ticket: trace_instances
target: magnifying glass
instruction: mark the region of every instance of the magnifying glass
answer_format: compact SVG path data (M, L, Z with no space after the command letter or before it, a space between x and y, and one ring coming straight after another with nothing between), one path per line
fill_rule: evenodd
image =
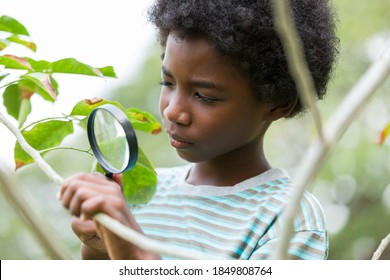
M113 174L125 172L130 169L136 164L138 156L138 147L136 135L133 128L126 115L122 110L115 106L110 104L106 104L93 109L88 118L87 127L88 139L93 152L98 161L106 173L106 176L111 178Z

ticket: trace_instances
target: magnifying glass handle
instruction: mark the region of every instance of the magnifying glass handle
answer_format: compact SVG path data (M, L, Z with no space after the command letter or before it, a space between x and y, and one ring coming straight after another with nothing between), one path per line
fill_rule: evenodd
M108 178L113 179L113 173L107 172L106 171L105 176Z

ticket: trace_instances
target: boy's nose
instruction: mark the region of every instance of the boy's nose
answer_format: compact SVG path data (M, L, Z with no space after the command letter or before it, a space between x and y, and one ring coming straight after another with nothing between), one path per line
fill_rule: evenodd
M189 110L188 109L187 101L185 97L181 97L179 93L175 93L170 96L169 100L166 101L166 106L163 110L163 114L166 119L175 124L188 125L191 123L191 115Z

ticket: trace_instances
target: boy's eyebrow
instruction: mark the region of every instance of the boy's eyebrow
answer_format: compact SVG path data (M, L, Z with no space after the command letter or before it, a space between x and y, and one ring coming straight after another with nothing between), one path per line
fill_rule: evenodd
M198 80L194 80L190 82L192 83L191 84L196 87L211 89L216 89L220 91L225 91L224 87L207 81ZM173 78L173 74L163 65L162 64L161 70L163 75Z
M168 77L173 77L172 73L167 69L163 66L165 65L162 65L161 70L163 75L170 76Z

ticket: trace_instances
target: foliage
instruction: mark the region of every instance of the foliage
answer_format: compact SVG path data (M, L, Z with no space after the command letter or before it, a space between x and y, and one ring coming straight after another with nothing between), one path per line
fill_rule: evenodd
M54 78L54 74L72 74L116 78L115 72L111 66L100 68L90 66L73 58L67 58L52 62L44 60L35 60L29 57L22 57L12 54L0 54L0 65L4 65L0 73L0 82L11 80L1 87L4 88L3 99L7 113L17 121L22 134L28 143L42 154L46 154L54 150L62 148L61 144L65 138L74 133L74 126L80 126L85 129L85 125L88 115L94 108L107 103L115 105L124 112L135 129L152 134L158 134L161 130L160 124L155 119L152 114L133 108L124 108L120 103L99 98L84 100L77 103L69 114L53 118L40 120L23 127L28 116L31 112L31 99L32 95L38 95L48 102L55 102L59 93L58 84ZM156 185L156 175L152 164L140 149L138 161L133 170L126 171L123 177L123 188L128 202L133 204L146 203L154 193ZM37 47L30 37L28 31L19 21L3 14L0 18L0 30L8 36L0 39L0 51L4 51L11 43L21 45L35 52ZM16 169L34 162L32 158L16 143L14 151ZM9 70L23 72L18 75L5 72ZM74 150L82 150L75 147ZM89 150L83 152L90 153Z

